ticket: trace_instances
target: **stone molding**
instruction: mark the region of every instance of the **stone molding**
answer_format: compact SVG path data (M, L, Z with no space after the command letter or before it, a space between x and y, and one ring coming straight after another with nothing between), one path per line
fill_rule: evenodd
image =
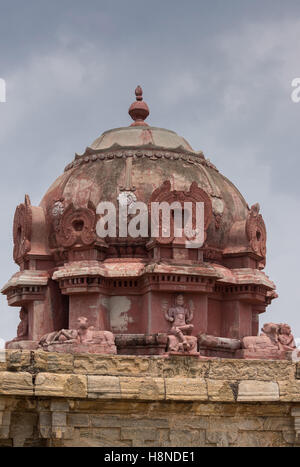
M161 159L176 160L182 160L193 165L201 165L212 169L218 172L218 170L215 165L211 163L209 159L206 159L202 153L198 153L187 151L182 147L166 149L150 144L137 148L134 147L130 148L122 148L116 144L110 148L103 150L96 150L88 147L83 155L76 154L74 161L69 164L65 167L65 171L68 171L72 169L91 162L118 159L131 157L135 159L144 158L148 158L155 161Z
M297 376L298 362L270 360L197 359L187 356L140 356L81 354L65 354L37 351L6 350L2 351L0 367L0 395L63 397L112 399L133 398L140 400L211 400L239 402L263 402L267 401L300 402L300 381Z

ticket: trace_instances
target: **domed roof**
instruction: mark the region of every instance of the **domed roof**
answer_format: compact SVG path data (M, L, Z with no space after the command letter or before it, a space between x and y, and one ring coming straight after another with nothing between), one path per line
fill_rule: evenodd
M187 141L172 131L147 125L140 115L131 126L107 130L89 146L82 155L75 154L75 160L67 166L63 175L58 178L49 189L40 204L47 214L48 222L55 226L61 213L70 203L76 208L86 208L90 205L97 206L100 201L110 201L116 204L121 191L133 192L136 200L148 203L154 191L163 186L167 180L170 185L170 189L187 193L193 183L206 193L211 201L212 218L207 231L206 247L213 248L212 261L225 253L234 255L253 250L259 257L263 257L255 239L260 238L265 242L264 224L258 211L251 211L238 189L225 177L215 167L201 152L194 151ZM131 116L135 115L134 103L130 108ZM253 238L252 248L250 238L251 234ZM251 228L246 224L252 221ZM256 227L260 232L255 231Z
M123 127L109 130L104 132L100 137L95 140L89 148L93 150L108 150L106 149L121 147L126 148L130 148L148 145L152 145L155 147L165 149L179 150L183 149L190 152L194 152L192 148L189 144L183 137L179 136L173 131L161 128L146 126L132 126L128 127Z

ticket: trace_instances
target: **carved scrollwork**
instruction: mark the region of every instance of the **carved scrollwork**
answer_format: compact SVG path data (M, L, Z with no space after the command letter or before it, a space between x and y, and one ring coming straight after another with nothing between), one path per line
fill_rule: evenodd
M183 191L175 190L171 191L171 184L169 180L167 180L158 188L152 193L148 206L149 214L151 213L151 204L154 202L166 202L170 205L175 202L179 202L183 210L184 208L184 202L191 202L193 206L196 202L204 202L204 227L205 233L212 218L212 204L210 199L206 192L198 186L196 182L193 182L190 187L189 191ZM156 239L159 244L170 244L174 239L174 219L171 215L170 220L170 236L166 237L162 236L162 226L160 224L160 234L158 238ZM196 216L195 209L193 209L192 216L192 225L194 229L196 225Z
M13 236L14 246L13 255L15 262L19 264L26 254L30 251L31 247L32 221L32 217L31 204L29 196L25 194L25 202L17 206L14 217L13 228Z
M55 234L56 238L57 244L65 248L69 248L75 245L75 244L88 246L92 244L96 239L95 227L96 219L95 209L90 202L88 208L80 208L76 209L72 203L65 209L65 210L61 218Z
M266 251L266 229L264 221L261 214L259 214L260 207L258 203L252 206L248 215L246 223L246 231L248 239L250 243L251 248L255 253L263 258L262 264L265 265Z

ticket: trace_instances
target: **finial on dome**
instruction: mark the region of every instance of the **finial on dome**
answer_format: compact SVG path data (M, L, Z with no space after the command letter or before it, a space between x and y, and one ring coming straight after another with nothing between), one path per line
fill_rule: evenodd
M130 125L133 126L147 126L148 124L144 121L148 116L150 112L149 111L148 105L143 101L143 92L141 86L138 85L135 90L136 100L136 101L132 103L128 111L129 114L134 121L135 122Z

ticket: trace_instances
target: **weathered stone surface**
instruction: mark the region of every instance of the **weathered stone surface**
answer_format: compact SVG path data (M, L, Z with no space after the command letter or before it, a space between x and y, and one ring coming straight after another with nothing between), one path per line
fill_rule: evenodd
M90 424L90 416L87 414L74 413L70 413L69 415L68 413L68 424L75 427L88 427Z
M126 399L130 399L157 400L164 399L165 395L164 378L147 378L120 377L120 382L121 394L122 398Z
M296 364L296 379L300 379L300 366L299 362L297 363Z
M279 401L279 388L277 382L265 381L260 381L244 380L239 383L237 401Z
M149 374L150 361L149 357L123 356L110 356L86 354L82 354L78 355L74 355L74 373L101 375L128 375Z
M263 425L263 431L289 431L293 429L294 423L293 417L289 416L291 417L285 416L286 417L280 416L282 417L270 417L265 419Z
M167 358L159 358L159 357L151 359L150 368L151 374L168 378L177 377L175 376L186 377L204 377L207 373L209 368L210 362L205 360L204 361L197 358L190 357L171 355Z
M279 381L278 384L279 384L280 400L285 401L299 401L300 403L300 380L285 380L283 381Z
M136 447L149 446L155 446L158 435L158 431L156 429L145 427L141 430L134 428L127 427L121 429L121 440L131 440L132 446Z
M88 380L88 397L91 398L99 398L97 399L104 398L108 399L115 398L121 398L121 391L119 377L115 376L98 376L92 375L87 376Z
M46 352L42 350L34 351L34 368L38 371L52 372L59 373L72 373L74 369L73 359L73 355L69 354L63 354Z
M190 447L205 446L205 430L185 429L176 428L171 430L169 435L170 441L165 443L165 446L174 447Z
M216 401L234 401L236 396L237 388L237 383L234 381L230 382L230 381L207 379L207 386L208 396L209 400Z
M235 444L236 441L238 436L238 432L236 430L232 430L232 429L227 431L225 430L223 431L219 429L214 429L212 430L206 431L206 439L208 443L214 445L218 447L227 447L231 445Z
M4 349L0 349L0 372L3 371L5 371L7 368L7 361L6 352L8 352Z
M86 376L80 375L59 374L45 373L39 373L36 378L35 383L35 396L70 397L75 397L82 398L87 397L87 380Z
M13 371L18 371L26 369L31 366L31 352L27 350L9 350L11 351L6 351L6 355L7 369Z
M69 355L64 359L62 354L33 352L30 358L15 351L12 360L11 371L0 371L0 446L14 433L13 445L18 446L24 445L81 446L281 446L293 446L300 442L295 435L296 419L300 410L300 381L295 378L296 365L292 362L244 362L223 360L223 366L216 360L202 361L194 358L178 357L138 357L114 356L95 355L91 356ZM87 367L80 366L81 373L72 373L73 358L86 363ZM24 433L14 423L20 424L23 419L27 425ZM264 368L267 380L261 380ZM104 368L115 374L105 374ZM230 375L236 378L225 378L223 374ZM91 374L100 371L104 374ZM273 373L273 380L268 380Z
M32 374L25 372L18 372L20 373L12 372L1 372L0 379L0 394L11 395L16 395L29 396L33 395L33 385Z
M166 386L166 400L189 400L193 401L202 400L208 400L207 385L205 379L201 378L166 378L165 382Z
M244 447L269 447L288 446L288 443L285 442L281 433L275 432L273 433L269 431L263 432L254 432L256 431L250 432L245 431L239 433L238 438L237 446Z
M290 361L284 361L276 360L278 361L247 360L240 360L216 359L209 362L209 370L208 377L214 379L241 380L250 379L266 381L271 381L289 378L295 379L295 364Z

